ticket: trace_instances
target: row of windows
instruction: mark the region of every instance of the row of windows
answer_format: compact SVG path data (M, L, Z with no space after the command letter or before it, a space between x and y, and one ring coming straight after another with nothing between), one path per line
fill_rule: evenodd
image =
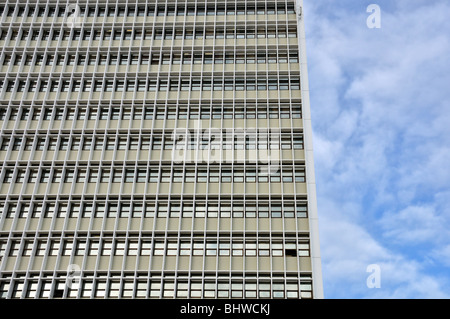
M0 203L0 213L7 218L42 218L63 218L67 217L72 218L89 218L93 217L98 218L106 217L111 218L124 218L159 217L163 218L167 217L174 218L181 217L238 218L283 218L307 218L307 201L286 199L282 202L278 200L270 200L262 198L257 201L251 200L242 201L238 199L232 200L223 199L219 201L212 199L207 201L199 199L194 200L174 198L169 201L162 199L157 201L138 198L120 198L111 197L107 199L100 196L95 200L87 198L74 200L34 200L21 200L20 203L14 200L10 200L6 203Z
M136 280L112 274L109 278L100 274L96 279L93 275L82 276L79 285L67 285L72 278L66 278L64 273L53 280L48 277L39 280L32 277L26 281L18 276L13 280L6 278L0 282L0 298L115 298L253 298L262 298L266 299L275 298L312 298L312 284L310 276L302 276L300 281L296 278L289 278L285 280L281 278L275 278L265 275L259 275L258 279L254 278L239 279L220 276L219 278L206 276L204 278L196 276L189 278L181 278L173 279L152 277L147 279L142 275Z
M199 105L192 102L190 104L181 102L175 103L159 104L142 106L142 104L136 104L132 106L129 104L122 107L113 103L111 107L102 104L97 107L73 107L69 104L65 107L53 106L55 107L33 107L11 108L8 116L8 108L0 108L0 120L5 120L14 121L18 120L25 121L29 119L34 121L41 120L45 121L54 120L83 120L87 118L89 120L126 120L179 119L241 119L245 118L250 119L267 119L265 118L278 119L301 118L301 104L296 104L292 105L289 103L249 103L247 100L246 105L239 102L203 102Z
M249 182L255 182L290 183L294 182L305 183L305 171L304 167L295 167L284 164L283 166L275 167L269 167L269 165L261 165L258 170L255 166L246 168L237 166L232 167L228 165L203 167L199 166L195 167L169 167L163 166L159 167L117 168L104 167L98 168L35 168L3 168L4 173L2 181L4 185L14 182L19 183L27 182L28 183L70 183L74 182L78 183L82 183L86 182L91 183L122 183L159 183L181 183L184 181L186 183L218 183L220 182L225 183L234 182L238 183Z
M256 14L260 15L269 14L290 14L295 13L294 2L283 3L278 1L277 3L272 2L266 3L252 3L242 4L238 3L218 4L211 3L207 4L200 3L196 5L192 4L162 5L163 4L137 5L132 5L104 6L100 5L96 6L79 6L77 10L79 17L120 17L167 16L192 16L196 15L200 16L209 15L243 15L247 14L251 15ZM64 17L68 16L71 12L66 12L66 7L45 6L11 6L5 11L7 17L12 17L15 13L17 17ZM1 16L3 8L0 11Z
M99 135L95 136L89 135L80 136L59 134L59 136L17 136L12 138L6 135L1 138L0 151L8 151L6 150L18 151L22 149L25 151L35 150L40 151L44 150L53 151L58 150L62 151L73 150L147 150L151 149L155 150L188 149L192 150L203 149L238 149L256 150L281 149L285 150L292 149L303 149L303 137L302 133L285 133L264 131L260 132L255 130L238 132L234 130L221 131L187 132L183 129L182 131L174 131L165 135L153 133L142 133L138 135L134 135L131 133L126 136L108 135Z
M21 54L11 54L5 53L3 58L2 65L8 65L12 63L14 65L19 65L23 62L24 65L35 65L39 66L44 65L50 66L51 65L110 65L156 65L161 64L165 65L172 64L231 64L235 63L239 64L270 63L298 63L298 50L291 50L287 52L267 51L240 51L233 52L213 52L209 51L179 52L165 53L155 52L151 54L147 53L108 53L95 53L87 54L81 53L75 54L69 53L65 54L27 54L24 56Z
M122 79L110 80L106 79L90 80L39 80L35 79L23 80L7 80L6 92L69 92L133 92L156 91L233 91L276 90L300 90L300 78L295 76L291 77L287 76L259 77L241 77L205 76L201 77L193 76L190 78L161 78L155 79L151 78L143 79Z
M80 40L87 41L91 40L96 41L102 40L106 41L113 40L165 40L184 39L188 40L197 39L232 39L297 38L297 29L295 25L290 26L282 25L265 26L267 25L258 26L234 25L227 27L204 26L200 27L187 27L183 28L167 26L163 28L159 27L152 28L126 29L111 29L105 28L103 31L95 29L83 30L76 29L72 30L64 29L44 29L40 30L36 29L0 29L0 41L4 40L17 41L15 40L26 41L28 40L35 41L39 40L44 41L56 41L60 40L65 41L78 41Z
M54 239L50 240L44 239L36 239L12 240L7 252L7 241L0 241L0 254L11 257L24 256L95 256L189 256L246 256L250 257L257 256L263 257L267 256L280 257L309 257L309 241L305 239L299 240L267 240L237 239L233 237L232 241L228 239L193 239L167 240L160 238L136 240L114 239L76 239Z

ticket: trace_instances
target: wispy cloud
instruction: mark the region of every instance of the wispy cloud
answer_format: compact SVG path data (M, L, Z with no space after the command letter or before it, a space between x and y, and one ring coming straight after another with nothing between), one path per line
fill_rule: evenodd
M387 239L391 240L395 243L403 244L407 243L413 246L429 242L436 242L443 238L448 239L446 219L438 214L433 206L428 205L426 206L410 206L398 212L390 211L385 212L383 216L380 220L380 223L383 229L383 234Z
M450 296L450 289L444 284L450 281L441 267L448 266L450 258L446 254L450 249L450 233L445 231L450 225L450 205L446 199L450 193L450 124L450 96L448 84L450 80L450 24L448 20L450 5L445 1L377 1L382 10L382 29L369 29L366 25L366 6L372 2L354 4L354 1L324 1L305 1L305 16L313 124L319 211L325 288L325 295L329 297L442 298ZM380 264L384 283L380 289L368 289L365 281L367 264Z

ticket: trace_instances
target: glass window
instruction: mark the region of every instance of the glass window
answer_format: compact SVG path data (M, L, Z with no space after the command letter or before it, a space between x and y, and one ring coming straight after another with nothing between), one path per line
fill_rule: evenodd
M305 203L300 203L296 205L296 209L297 217L302 218L306 218L307 216L307 204Z

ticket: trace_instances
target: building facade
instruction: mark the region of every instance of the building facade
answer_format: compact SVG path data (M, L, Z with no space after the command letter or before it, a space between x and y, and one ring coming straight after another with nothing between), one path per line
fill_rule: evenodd
M167 1L80 1L75 4L65 1L7 1L0 2L0 298L323 298L322 287L303 22L301 1L288 0L246 1L177 0Z

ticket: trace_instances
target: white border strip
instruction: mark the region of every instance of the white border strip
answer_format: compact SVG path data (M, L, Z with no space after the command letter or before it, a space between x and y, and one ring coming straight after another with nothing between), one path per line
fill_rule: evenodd
M324 299L320 250L318 215L316 193L316 186L314 168L313 145L310 106L308 76L307 67L306 44L305 27L303 17L303 0L296 0L296 10L298 26L299 52L300 74L302 105L302 113L304 132L304 142L306 165L306 176L308 200L308 211L310 230L311 260L312 264L313 286L313 298Z

